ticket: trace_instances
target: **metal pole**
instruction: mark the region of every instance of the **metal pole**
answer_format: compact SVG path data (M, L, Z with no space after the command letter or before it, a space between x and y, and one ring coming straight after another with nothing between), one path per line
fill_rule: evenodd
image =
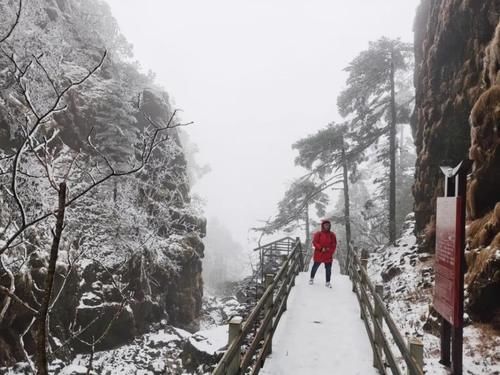
M446 367L450 367L451 363L451 353L450 349L451 339L451 324L443 317L441 317L440 338L440 351L441 357L439 362ZM449 185L450 185L450 178L445 175L444 188L444 196L453 196L449 194L452 190Z
M467 165L462 165L458 173L455 177L455 194L461 198L461 212L460 212L462 224L458 233L457 234L461 253L458 261L460 262L459 267L458 304L458 312L460 320L458 326L453 327L452 338L452 373L455 375L462 375L463 371L463 325L464 303L464 275L466 266L465 265L465 218L467 171Z
M451 328L451 325L445 318L441 317L441 325L440 334L441 342L440 346L441 358L439 362L446 367L450 367L451 363L450 354Z

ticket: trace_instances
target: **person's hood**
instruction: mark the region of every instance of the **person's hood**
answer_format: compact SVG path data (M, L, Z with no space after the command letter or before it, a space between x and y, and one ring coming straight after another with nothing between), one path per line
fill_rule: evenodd
M322 220L321 223L321 230L325 230L324 227L324 225L328 223L328 225L329 223L331 228L331 224L330 220Z

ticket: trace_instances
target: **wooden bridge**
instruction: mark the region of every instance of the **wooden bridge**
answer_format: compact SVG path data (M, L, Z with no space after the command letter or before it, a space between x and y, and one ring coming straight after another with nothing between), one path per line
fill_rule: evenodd
M300 240L288 237L257 248L260 253L259 277L265 288L262 296L248 317L234 317L229 323L228 348L212 374L217 375L255 374L280 375L349 374L398 374L423 375L423 346L418 340L405 341L387 310L382 299L382 285L372 285L366 272L367 257L356 254L348 254L344 270L347 275L341 275L338 263L334 262L333 289L325 288L322 271L318 271L314 285L308 285L309 276L306 271L311 255L304 253Z

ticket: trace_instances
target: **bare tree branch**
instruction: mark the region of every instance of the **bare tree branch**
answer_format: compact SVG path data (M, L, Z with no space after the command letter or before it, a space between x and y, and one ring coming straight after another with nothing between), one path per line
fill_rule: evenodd
M73 260L70 259L69 252L68 253L68 269L66 273L63 278L63 282L59 289L59 290L56 295L53 299L49 307L49 312L52 312L51 311L60 298L64 289L65 289L67 282L68 279L74 269L74 267L78 260L84 255L85 251L81 251Z
M117 311L114 315L113 317L107 325L105 329L101 335L98 339L94 341L94 345L96 345L100 343L106 337L114 322L118 319L126 305L129 301L128 299L124 299L121 303L120 306ZM88 343L85 344L89 345Z
M13 293L11 293L9 289L3 286L0 286L0 293L12 298L13 301L19 304L35 315L38 315L38 311L32 307L27 303Z
M316 189L304 197L303 198L301 203L290 212L288 213L287 217L283 218L279 221L273 220L269 220L265 221L265 225L261 227L255 227L251 230L263 232L271 233L285 227L290 224L298 218L303 212L303 211L314 197L321 193L328 188L343 182L343 179L338 180L339 175L334 175L320 184ZM299 181L303 179L300 177Z
M39 56L32 55L37 65L41 68L44 73L45 76L49 82L57 98L58 95L59 97L59 93L57 88L55 82L48 72L44 65L40 62L40 58L43 57L43 53Z
M16 232L6 242L0 249L0 254L3 254L11 245L14 240L28 228L56 213L54 211L41 216L27 223L26 211L23 203L19 195L18 188L18 182L19 166L21 157L32 138L46 119L55 113L58 109L59 104L65 95L72 89L80 85L90 78L103 64L108 51L104 51L98 64L79 80L68 85L59 93L48 110L43 115L39 115L29 99L28 91L22 83L22 79L31 65L31 62L23 69L19 67L13 56L8 57L14 65L16 70L21 73L17 80L27 101L28 106L35 117L37 119L31 129L29 129L22 143L17 150L14 156L12 170L11 187L10 191L17 206L21 217L21 224ZM101 181L99 184L105 181Z
M92 140L93 128L87 138L89 146L96 154L96 163L87 170L82 167L84 184L82 189L71 194L67 193L66 183L74 167L80 168L79 151L72 159L67 169L62 172L54 165L56 159L48 144L57 137L57 130L47 140L40 135L45 124L52 120L55 114L66 109L65 98L70 91L87 81L104 63L108 51L103 53L98 63L77 81L70 81L65 86L55 80L43 62L43 55L32 55L30 62L22 61L0 47L0 51L9 59L13 67L13 76L19 89L19 98L18 102L22 104L25 123L20 123L23 139L13 155L1 155L0 160L5 160L0 173L10 173L9 186L1 186L12 196L15 207L13 217L14 229L4 230L5 241L0 245L0 259L5 252L22 243L26 230L51 217L56 216L55 230L51 230L53 237L47 274L43 290L35 282L33 288L41 292L41 303L35 308L15 295L15 284L7 288L0 285L0 293L6 296L4 305L0 312L0 322L11 303L18 303L35 316L20 339L34 326L36 337L36 367L39 374L47 374L49 325L50 313L60 297L74 268L74 265L83 252L72 260L68 257L68 267L63 276L64 280L58 291L54 290L55 271L64 224L65 209L76 203L82 197L112 178L131 175L141 171L150 160L155 149L170 138L167 130L189 125L193 123L177 123L175 118L177 110L173 111L165 125L157 123L148 115L143 113L150 126L145 127L143 144L138 161L124 170L120 170L112 164L112 159L104 154ZM26 187L26 176L31 176L31 171L24 171L26 163L26 155L36 159L43 169L44 176L59 195L59 205L56 209L50 208L40 212L32 211L29 207L23 191ZM122 301L111 320L99 338L92 337L91 350L104 339L129 302L131 296L125 296L128 285L120 287L120 281L114 279L111 271L101 264L122 296ZM50 86L52 94L48 104L40 105L33 85L30 80L35 72L40 75L45 84ZM74 334L66 343L75 338L89 345L78 337L101 317L97 317L84 327ZM6 37L0 39L0 43L9 37L19 20L22 4L21 0L16 21Z
M33 317L30 322L20 335L20 338L19 338L22 350L25 357L25 359L28 363L33 373L35 373L35 367L33 362L27 352L24 342L24 337L30 330L36 320L36 317Z
M95 338L93 335L92 340L90 347L91 351L87 368L87 375L90 375L93 368L93 362L95 350Z
M9 278L10 282L9 290L9 294L13 295L15 291L15 279L13 274L11 270L6 266L5 265L3 259L3 255L4 254L0 255L0 266L5 272ZM10 295L6 295L3 305L2 309L0 311L0 322L1 324L3 320L8 309L9 308L12 297Z
M63 348L76 339L80 341L79 336L86 332L92 325L100 319L101 319L104 314L100 314L90 321L86 326L82 327L77 331L73 331L71 336L62 343L59 347L55 349L53 353L54 355Z

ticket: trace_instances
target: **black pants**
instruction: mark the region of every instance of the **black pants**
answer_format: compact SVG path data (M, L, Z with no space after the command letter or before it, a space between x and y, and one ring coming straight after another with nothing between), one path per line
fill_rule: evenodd
M331 276L332 262L328 262L330 263L323 263L325 264L326 276L326 282L330 282ZM315 275L317 270L321 264L321 262L314 262L314 263L311 270L311 279L313 279Z

